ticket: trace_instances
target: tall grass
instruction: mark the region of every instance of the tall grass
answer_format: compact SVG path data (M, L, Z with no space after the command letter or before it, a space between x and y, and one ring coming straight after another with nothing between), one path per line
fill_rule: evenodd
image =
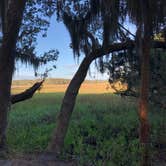
M76 158L80 165L97 165L101 166L104 164L110 166L130 166L138 165L140 157L140 152L138 134L138 130L139 122L137 116L137 103L132 99L123 99L118 96L110 94L102 94L98 95L79 95L74 113L73 113L70 125L65 141L64 151L63 153L64 157L70 158L71 156ZM63 94L53 93L55 94L38 94L32 99L12 106L12 110L9 114L9 121L7 138L10 149L18 153L37 152L45 150L51 137L52 132L56 124L56 117L61 105ZM166 146L162 134L164 132L163 123L164 119L162 110L159 110L152 108L149 116L151 123L151 152L156 155L158 146Z

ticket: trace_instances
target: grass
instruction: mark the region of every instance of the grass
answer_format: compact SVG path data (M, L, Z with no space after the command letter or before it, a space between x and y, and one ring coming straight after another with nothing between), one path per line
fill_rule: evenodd
M130 166L138 165L140 158L140 152L138 134L138 128L139 124L137 116L137 112L136 103L131 99L123 99L112 94L101 94L95 95L81 94L78 98L74 113L73 113L69 129L65 140L64 155L65 158L69 158L73 156L78 160L80 165L85 165L85 163L91 165L98 165L100 166L104 164L110 166ZM7 138L10 149L15 151L17 153L22 153L37 152L45 150L51 137L51 135L56 124L56 118L57 114L60 109L61 102L63 97L63 93L51 93L49 94L38 94L29 100L12 106L12 110L9 114L9 122ZM157 154L159 149L164 148L166 144L165 137L166 133L164 123L165 120L164 111L152 108L149 116L151 124L151 149L152 157Z
M103 81L85 80L85 81L82 85L80 89L80 93L83 94L91 94L93 93L98 94L107 93L111 93L115 92L115 91L108 82L109 81ZM42 86L42 87L40 90L41 93L64 93L66 90L70 81L71 80L59 79L47 79ZM12 93L19 93L32 86L35 82L40 81L38 80L14 80L12 86ZM119 82L117 82L113 85L119 90L123 90L127 87Z

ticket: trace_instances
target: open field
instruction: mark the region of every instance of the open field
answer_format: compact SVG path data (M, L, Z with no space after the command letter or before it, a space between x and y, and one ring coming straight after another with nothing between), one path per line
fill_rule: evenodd
M138 123L136 103L133 99L122 99L121 97L110 94L80 94L78 97L74 113L73 114L69 129L65 142L64 153L62 158L75 158L78 162L79 166L84 165L101 166L104 164L107 166L135 166L139 165L140 157L140 152L138 134ZM9 124L7 138L10 150L15 154L21 155L24 153L40 152L46 149L52 133L56 125L56 117L59 110L64 93L49 93L51 94L42 93L40 94L36 94L32 99L12 106L12 110L9 114ZM151 126L151 142L150 146L151 160L156 163L157 161L164 162L166 151L166 142L165 138L166 134L165 114L165 110L158 110L153 107L149 115Z
M95 94L108 93L112 93L116 91L110 86L110 84L106 81L85 81L82 85L80 89L79 93L86 94ZM54 93L65 92L66 89L70 81L71 80L61 79L49 79L45 81L40 91L40 93ZM14 81L12 87L12 93L18 93L23 91L31 86L35 83L35 80L21 80L19 81ZM125 85L121 85L119 82L115 84L118 89L124 89L125 87Z

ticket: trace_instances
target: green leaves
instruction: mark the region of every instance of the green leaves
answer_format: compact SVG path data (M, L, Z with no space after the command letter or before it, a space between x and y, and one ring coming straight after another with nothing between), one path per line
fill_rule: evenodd
M31 65L33 66L35 70L41 65L45 64L51 61L56 61L59 53L57 50L50 50L47 52L43 53L43 55L37 55L36 52L37 38L40 33L42 37L46 37L47 35L47 30L50 24L50 20L51 16L55 13L55 1L51 1L39 0L31 1L29 0L26 5L26 8L25 8L23 20L17 43L16 56L16 61L20 60L21 62L26 64L27 65Z

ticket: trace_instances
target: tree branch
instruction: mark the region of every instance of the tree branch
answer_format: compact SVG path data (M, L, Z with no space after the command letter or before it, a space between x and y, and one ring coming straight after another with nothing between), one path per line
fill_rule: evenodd
M31 98L34 94L41 86L45 80L44 78L41 82L38 82L36 83L31 87L27 89L23 92L18 94L12 95L11 96L11 103L14 104L18 102L20 102Z
M135 38L137 36L132 33L121 24L119 22L118 25L128 33Z
M99 45L97 41L93 35L92 36L92 32L91 34L88 30L86 33L86 34L90 39L92 43L92 49L96 49Z
M93 58L94 59L98 58L111 53L113 52L120 51L132 48L136 47L135 46L135 41L133 40L127 40L129 41L118 43L114 43L110 45L105 48L102 47L91 52L91 55ZM158 41L154 41L156 40L152 41L152 48L159 48L166 49L166 42Z

